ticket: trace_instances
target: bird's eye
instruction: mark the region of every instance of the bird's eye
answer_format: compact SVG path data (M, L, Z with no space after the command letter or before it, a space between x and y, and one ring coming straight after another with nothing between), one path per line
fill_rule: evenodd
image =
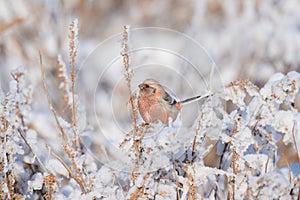
M149 85L147 84L146 83L145 88L149 88Z

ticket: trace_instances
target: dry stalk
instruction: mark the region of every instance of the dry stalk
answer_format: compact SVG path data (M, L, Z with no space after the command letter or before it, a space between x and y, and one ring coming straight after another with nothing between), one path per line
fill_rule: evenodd
M8 199L13 199L14 193L14 185L13 187L15 180L11 170L10 170L6 172L6 181L8 192L10 198ZM9 155L6 157L8 158L11 156Z
M128 49L129 51L128 44L129 36L128 34L129 30L129 26L124 26L123 30L122 47L122 52L121 54L123 58L123 65L125 69L125 74L124 74L126 81L130 97L129 99L129 103L131 107L132 112L133 124L133 132L132 130L133 136L133 146L135 150L135 154L136 158L135 165L131 174L131 179L134 184L135 180L135 173L139 166L140 151L139 148L140 145L137 136L137 120L138 114L137 107L135 102L136 98L136 96L133 92L131 86L131 80L133 76L133 71L130 70L129 60Z
M8 194L3 195L6 196L7 198L7 196L11 198L9 199L12 199L14 192L13 193L13 188L14 176L13 178L11 170L8 170L5 174L5 181L7 186L8 192ZM7 163L10 164L11 156L10 154L6 153L6 155Z
M122 48L123 46L123 54L122 52L123 59L123 63L125 70L125 77L130 96L129 102L132 110L133 118L133 136L135 137L137 134L136 130L137 122L137 107L135 104L136 96L133 92L131 88L131 80L133 76L133 71L130 71L129 63L128 46L128 27L126 26L124 26L123 35L123 43Z
M1 148L2 146L1 152L3 152L1 157L0 168L1 176L3 173L3 177L0 180L0 197L1 199L5 199L9 197L12 199L12 189L13 185L10 182L8 177L11 172L11 170L9 170L5 171L5 169L6 165L10 165L11 156L9 153L9 152L4 153L7 148L7 143L8 139L7 130L9 125L4 116L3 116L1 120L4 121L7 126L8 127L4 127L2 131L1 129ZM9 192L4 192L4 187L7 187L7 188ZM6 106L4 106L4 112L6 112ZM5 105L7 105L7 100L6 98Z
M120 181L118 176L114 173L113 172L114 178L114 179L117 183L119 187L120 188L124 198L125 198L125 193L123 192L125 192ZM112 185L112 186L113 187L115 184Z
M23 18L17 18L12 21L0 27L0 33L1 33L7 30L12 27L21 23L26 19Z
M243 183L247 180L247 176L245 175L244 177L238 185L236 189L239 190L239 189Z
M296 133L297 126L297 122L298 121L294 120L294 124L292 130L293 136L295 147L297 153L298 159L299 164L300 162L300 156L299 152L298 145L300 146L300 144L297 144L296 135L295 137Z
M26 144L33 155L39 167L41 172L46 172L46 169L39 158L36 154L34 150L31 145L30 145L25 137L25 135L22 129L19 127L17 130L19 133L21 137L24 141L25 143Z
M5 199L6 194L5 194L3 190L5 183L2 178L1 180L0 178L0 199ZM5 166L4 158L2 157L1 156L0 163L0 174L4 174L4 170Z
M197 192L196 190L194 178L192 174L188 172L188 170L187 165L184 169L185 173L186 172L189 182L188 181L189 185L189 197L191 197L187 199L192 200L197 200L197 194L196 196Z
M175 167L173 171L173 172L176 183L177 198L179 200L181 199L180 196L180 191L179 184L176 174L176 172Z
M192 147L192 157L194 157L196 145L198 135L201 128L201 123L199 119L198 124L196 128L196 132L193 140Z
M268 154L268 158L266 162L265 169L265 173L267 173L269 161L270 159L270 154Z
M144 188L144 184L141 188L137 188L135 192L130 196L129 200L135 200L142 196Z
M0 170L1 174L0 189L1 189L0 194L1 199L20 199L20 194L18 194L15 187L14 186L16 182L15 177L12 166L14 161L12 151L13 151L13 147L8 144L10 143L8 143L12 136L15 132L9 132L8 129L10 125L8 121L6 120L5 116L1 116L1 121L5 123L4 124L3 130L1 130L1 139L0 143L2 148L1 151L2 152ZM4 104L4 112L7 112L7 106L6 106L9 102L9 100L6 96ZM19 83L16 79L17 83L17 88L19 87ZM16 106L16 110L18 111L18 106ZM6 187L6 191L5 192L4 187ZM7 167L9 168L5 170L6 166ZM21 119L19 115L17 116Z
M64 161L62 158L52 151L51 150L51 155L57 159L65 168L68 172L70 176L71 177L77 182L80 187L82 193L85 193L83 194L87 193L85 189L82 177L80 177L76 176Z
M68 142L67 137L62 126L59 121L59 119L57 113L52 104L47 86L45 80L45 74L43 66L42 57L41 52L39 52L40 58L41 73L41 77L45 93L47 98L48 104L55 118L57 127L59 128L60 134L62 136L64 149L68 156L71 160L72 162L72 166L79 175L77 176L76 176L72 173L70 176L75 179L78 184L79 184L81 189L83 193L86 193L86 191L84 187L83 186L82 181L84 181L84 178L82 177L80 168L78 167L75 161L75 158L76 154ZM65 163L60 157L59 161ZM73 172L68 168L69 174L71 172ZM67 165L65 164L64 166L66 167ZM76 178L76 179L74 178L75 176Z
M15 71L11 73L12 78L17 82L17 86L16 84L17 89L17 93L20 93L20 78L24 76L24 73L22 72ZM24 117L21 111L20 112L20 107L19 102L16 102L16 113L21 122L24 127L27 127L25 126ZM29 99L28 95L26 98L27 102Z
M225 87L228 88L232 88L235 94L237 94L237 89L234 87L238 87L245 92L247 88L255 90L257 92L259 92L259 88L248 80L238 80L234 81L230 83Z
M43 64L42 55L40 51L39 52L40 61L41 73L41 77L45 94L47 99L48 104L53 114L56 121L56 124L60 131L62 137L65 144L67 143L67 137L62 127L62 126L59 121L57 113L52 104L49 93L45 80L45 74Z
M64 94L63 101L67 103L69 107L69 101L70 101L69 96L70 90L69 86L70 82L67 72L66 64L65 64L60 55L59 55L57 59L56 66L56 67L58 70L58 77L61 81L60 89L62 90ZM62 109L65 110L66 108Z
M139 198L140 197L142 197L146 195L144 192L144 189L145 187L143 183L142 187L136 189L136 191L130 196L129 200L135 200ZM143 180L145 181L149 176L148 172L147 174L144 175Z
M196 129L196 132L193 140L192 147L192 156L193 158L196 152L196 148L197 140L199 133L203 126L201 122L204 120L201 120L205 117L203 113L201 113L201 117L199 118L201 118L198 122Z
M236 161L237 161L239 157L235 150L235 148L232 143L231 141L229 144L232 148L233 149L232 156L232 163L231 161L233 173L234 175L238 174L238 170L236 165ZM235 176L231 176L230 178L230 182L232 191L232 195L230 199L235 199ZM234 123L234 128L232 136L234 139L234 135L237 133L238 129L238 125L236 120Z
M69 53L70 61L70 71L71 83L72 103L72 124L74 135L74 142L73 140L75 150L78 150L80 146L80 143L77 131L76 129L77 125L76 120L77 122L76 115L76 106L75 99L74 94L75 96L75 82L76 76L75 69L76 63L77 49L78 43L77 45L78 39L78 30L76 24L77 24L77 20L73 20L75 21L72 21L69 27L69 32L70 30L69 37L70 41L69 45L70 55Z
M50 174L45 177L43 182L45 190L46 190L46 193L42 196L47 200L54 200L55 198L54 199L54 195L56 192L58 183L60 183L57 180L55 175L51 173L52 174Z

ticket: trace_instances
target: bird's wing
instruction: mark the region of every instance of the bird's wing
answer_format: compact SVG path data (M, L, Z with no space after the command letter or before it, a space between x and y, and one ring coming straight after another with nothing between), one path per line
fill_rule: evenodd
M169 104L172 105L176 104L177 101L168 93L165 91L163 95L163 99Z

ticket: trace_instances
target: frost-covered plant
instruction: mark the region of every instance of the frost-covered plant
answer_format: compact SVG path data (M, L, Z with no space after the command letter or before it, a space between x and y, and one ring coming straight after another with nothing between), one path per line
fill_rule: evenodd
M30 152L24 147L23 142L19 134L18 129L21 129L27 132L30 118L32 95L32 89L30 86L26 86L24 76L25 72L21 69L17 69L11 73L12 79L10 83L9 91L5 93L0 87L0 126L1 140L0 147L1 151L0 158L1 162L0 172L1 170L0 187L0 199L7 199L20 198L27 189L25 184L30 178L30 174L26 174L26 169L23 165L25 156Z
M0 91L0 132L1 136L0 173L0 199L16 199L21 198L36 199L40 198L51 199L178 199L295 199L299 197L300 177L300 163L299 109L296 104L300 86L300 74L294 71L284 74L278 73L273 75L261 89L249 81L239 80L228 84L222 92L215 93L201 103L197 118L192 127L184 127L178 122L171 127L163 127L138 123L137 118L136 96L131 89L131 79L134 75L131 69L127 49L130 42L124 39L122 55L125 67L125 76L131 97L129 101L134 114L132 130L126 137L120 147L128 156L129 163L113 168L107 163L101 163L98 167L92 155L82 147L83 134L86 140L94 140L87 132L84 109L74 91L76 75L76 57L78 53L78 38L77 20L70 24L70 61L68 66L60 55L57 60L58 78L60 82L59 88L63 91L63 97L55 96L66 108L66 112L58 112L51 100L52 96L47 87L43 62L41 56L42 78L49 107L54 117L47 122L51 128L38 130L31 118L31 114L36 114L31 105L33 101L32 87L25 84L25 71L21 69L13 71L8 92ZM292 163L279 151L280 145L288 145L292 147L291 152L297 160ZM213 166L207 166L205 159L210 156L219 162ZM287 160L288 167L279 168L279 160ZM54 142L45 137L49 133L56 136ZM124 28L124 37L126 38L128 27Z
M64 151L71 165L69 166L65 161L65 160L58 155L51 149L50 149L52 156L56 158L63 166L67 171L69 176L77 183L80 188L82 194L84 194L91 191L92 187L93 177L88 175L91 172L86 169L87 163L87 159L90 159L90 157L85 155L83 151L83 147L81 146L79 137L80 133L84 129L85 121L82 125L78 119L85 114L81 111L79 103L78 98L75 93L75 81L76 73L75 69L76 65L76 58L78 51L78 20L76 19L71 22L69 27L70 31L69 38L70 38L69 47L70 55L69 53L70 60L69 69L60 56L58 56L57 63L57 67L59 71L58 75L61 80L60 88L64 93L63 102L67 103L67 108L71 110L71 117L68 119L64 119L61 115L60 117L58 113L52 104L47 86L45 80L45 74L42 61L42 57L40 54L40 61L42 73L42 80L48 103L53 114L55 118L57 127L59 128L59 133L61 137Z
M131 138L127 135L121 147L131 139L131 143L126 147L133 164L130 170L130 184L125 199L201 199L205 198L232 199L245 198L249 199L266 198L296 198L299 191L299 170L278 169L277 164L282 155L278 155L278 142L282 140L285 144L292 143L297 152L299 144L298 137L299 111L295 106L296 96L299 91L300 83L300 74L294 71L284 75L280 73L271 77L264 87L260 89L249 81L240 80L228 84L223 92L216 93L201 105L198 118L192 128L187 128L179 126L158 128L152 125L148 126L144 124L134 125ZM212 150L213 145L206 144L207 139L217 142L217 157L221 158L219 164L216 168L205 166L203 160ZM233 107L230 111L223 105L230 102ZM134 98L131 97L131 103L134 109ZM126 71L129 66L127 56ZM276 177L272 183L272 177ZM131 76L126 79L130 81Z
M226 86L224 92L216 94L202 105L198 120L193 129L187 129L172 127L166 127L160 130L159 134L146 138L147 134L157 131L157 129L148 129L148 133L143 129L138 129L144 135L139 138L139 171L135 171L136 175L135 181L131 183L126 199L199 199L213 198L224 199L228 198L232 199L283 198L296 198L299 191L299 163L292 169L283 168L278 170L277 164L280 157L285 155L278 155L278 143L281 139L285 144L292 143L297 151L299 147L299 132L297 126L300 118L298 109L294 107L295 98L300 86L300 74L296 72L290 72L286 75L276 73L261 90L249 81L235 81ZM211 150L211 145L207 147L205 137L217 142L217 153L220 157L219 169L205 166L203 160ZM236 107L229 112L221 101L230 102ZM286 110L281 109L282 104L287 106Z

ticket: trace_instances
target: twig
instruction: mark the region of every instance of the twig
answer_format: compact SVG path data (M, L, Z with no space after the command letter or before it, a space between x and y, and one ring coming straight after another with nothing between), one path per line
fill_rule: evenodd
M298 121L294 120L294 124L292 129L294 142L295 144L295 148L297 152L298 160L299 164L300 162L300 156L299 152L298 145L300 145L300 144L297 144L296 135L295 137L296 133L295 134L297 127L297 122Z
M266 162L265 169L265 173L267 173L269 161L270 159L270 154L268 154L268 158Z
M197 139L200 131L202 127L201 120L204 116L202 112L201 115L199 122L198 120L198 124L196 128L196 132L193 140L192 147L192 158L193 160L196 152L196 149ZM205 139L205 134L204 137Z
M125 198L125 196L124 192L125 192L122 186L122 184L121 184L119 179L115 173L113 173L115 180L116 180L119 187L120 188L123 195L123 198Z
M75 21L72 21L69 27L70 33L69 39L70 39L69 47L70 49L70 67L71 65L70 71L71 83L72 103L72 109L71 107L72 115L72 124L74 135L74 146L75 150L77 150L79 146L79 140L78 135L76 129L77 125L76 121L77 121L76 117L75 100L75 70L77 51L77 36L78 32L77 25L77 20L73 20Z
M17 130L27 146L28 146L31 152L35 158L40 169L42 173L46 172L46 169L42 163L39 158L36 154L34 150L31 145L30 145L25 137L25 135L23 131L20 127L16 129L13 125L13 128Z
M175 167L174 166L173 174L174 172L174 176L176 183L177 197L178 200L182 199L180 197L179 185L178 180L179 179L177 179Z
M236 189L237 190L239 190L242 184L247 180L247 176L245 175L243 179L241 180Z
M42 56L40 50L39 52L40 61L41 73L41 77L43 85L44 91L46 95L49 107L53 114L55 118L56 122L57 125L60 131L62 137L65 143L67 143L67 137L60 123L58 118L57 113L53 106L50 98L49 93L45 80L45 74L43 66Z
M232 166L233 174L236 175L238 172L237 165L236 167L236 162L238 159L238 154L236 152L235 147L232 142L229 142L230 146L232 146L232 151L233 149L232 156L232 164L231 162ZM230 181L232 189L232 195L231 199L235 200L235 180L236 182L235 177L236 176L231 176L230 179ZM238 123L239 122L235 121L234 126L234 128L232 136L233 138L234 136L238 131Z
M198 124L196 130L196 132L193 140L192 147L192 157L194 157L196 145L197 138L200 130L200 121L199 119Z
M67 137L59 121L57 113L52 104L51 101L45 80L42 58L41 52L39 51L40 58L41 72L41 76L44 89L50 109L55 117L56 123L60 131L61 135L63 139L65 152L66 152L68 156L72 161L73 166L78 173L80 173L80 170L77 165L75 161L73 149L71 148L69 143L68 142ZM81 190L85 193L87 192L85 190Z
M197 194L195 185L195 181L192 173L189 173L188 168L188 167L187 165L184 169L184 170L187 175L188 181L189 179L188 183L189 189L189 193L188 197L191 197L189 198L187 199L196 200L197 196L195 195ZM193 170L194 172L194 167L191 165L190 165Z
M83 194L87 193L82 183L82 182L72 171L64 161L63 159L51 150L50 151L52 156L56 158L65 168L68 172L71 177L77 182L81 189L82 193L85 193Z
M140 155L139 148L139 142L137 139L137 107L135 104L136 96L133 92L131 88L131 78L133 77L133 73L134 72L130 71L128 49L128 41L129 37L128 34L129 28L128 26L124 26L123 32L122 47L123 52L121 52L121 54L123 58L123 64L125 69L125 73L124 75L126 80L129 93L130 97L129 101L131 108L133 117L133 147L135 148L136 156L136 161L133 170L131 174L133 183L135 182L135 178L134 173L138 167L140 163L139 162Z
M3 26L0 27L0 34L5 31L12 27L21 23L26 19L23 18L17 18L12 21L8 23Z
M133 75L133 71L132 73L129 68L129 64L128 45L128 27L126 26L124 26L123 37L123 54L122 52L123 59L123 63L125 70L125 78L127 82L127 86L129 91L130 96L129 103L130 103L133 114L133 126L134 124L133 132L134 138L137 134L136 132L137 118L137 110L136 106L134 102L136 98L136 97L133 93L132 89L131 88L131 79Z

